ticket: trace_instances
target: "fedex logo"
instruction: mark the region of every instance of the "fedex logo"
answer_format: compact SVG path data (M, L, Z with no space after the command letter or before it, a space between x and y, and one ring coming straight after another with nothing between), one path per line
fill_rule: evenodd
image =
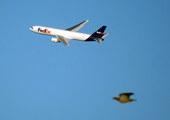
M42 30L41 28L38 28L38 32L47 33L49 33L52 32L47 29Z
M95 33L102 34L104 34L102 32L98 31Z

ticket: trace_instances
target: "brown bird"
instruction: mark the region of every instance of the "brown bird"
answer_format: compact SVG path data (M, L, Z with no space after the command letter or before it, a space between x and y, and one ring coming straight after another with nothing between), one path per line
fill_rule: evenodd
M119 98L115 97L112 98L120 102L121 103L125 103L135 101L134 99L130 99L130 95L133 95L135 93L121 93L120 95L119 93Z

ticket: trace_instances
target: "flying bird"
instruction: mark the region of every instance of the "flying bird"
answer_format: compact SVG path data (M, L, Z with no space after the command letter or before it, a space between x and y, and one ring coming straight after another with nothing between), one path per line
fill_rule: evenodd
M125 103L135 101L134 99L130 99L130 95L133 95L135 93L121 93L120 95L119 93L119 98L115 97L112 98L120 102L121 103Z

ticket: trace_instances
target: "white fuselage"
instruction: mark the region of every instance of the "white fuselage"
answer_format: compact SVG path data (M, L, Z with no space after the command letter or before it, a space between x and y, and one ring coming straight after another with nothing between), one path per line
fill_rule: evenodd
M91 34L88 34L76 32L65 30L52 28L48 27L40 26L34 26L30 28L30 30L36 33L47 35L56 36L62 36L69 39L72 39L84 41L91 36L89 35Z

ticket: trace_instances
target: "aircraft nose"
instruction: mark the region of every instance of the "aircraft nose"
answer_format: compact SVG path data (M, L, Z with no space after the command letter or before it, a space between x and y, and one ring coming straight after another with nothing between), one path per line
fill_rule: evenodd
M30 27L30 30L33 30L33 27Z

